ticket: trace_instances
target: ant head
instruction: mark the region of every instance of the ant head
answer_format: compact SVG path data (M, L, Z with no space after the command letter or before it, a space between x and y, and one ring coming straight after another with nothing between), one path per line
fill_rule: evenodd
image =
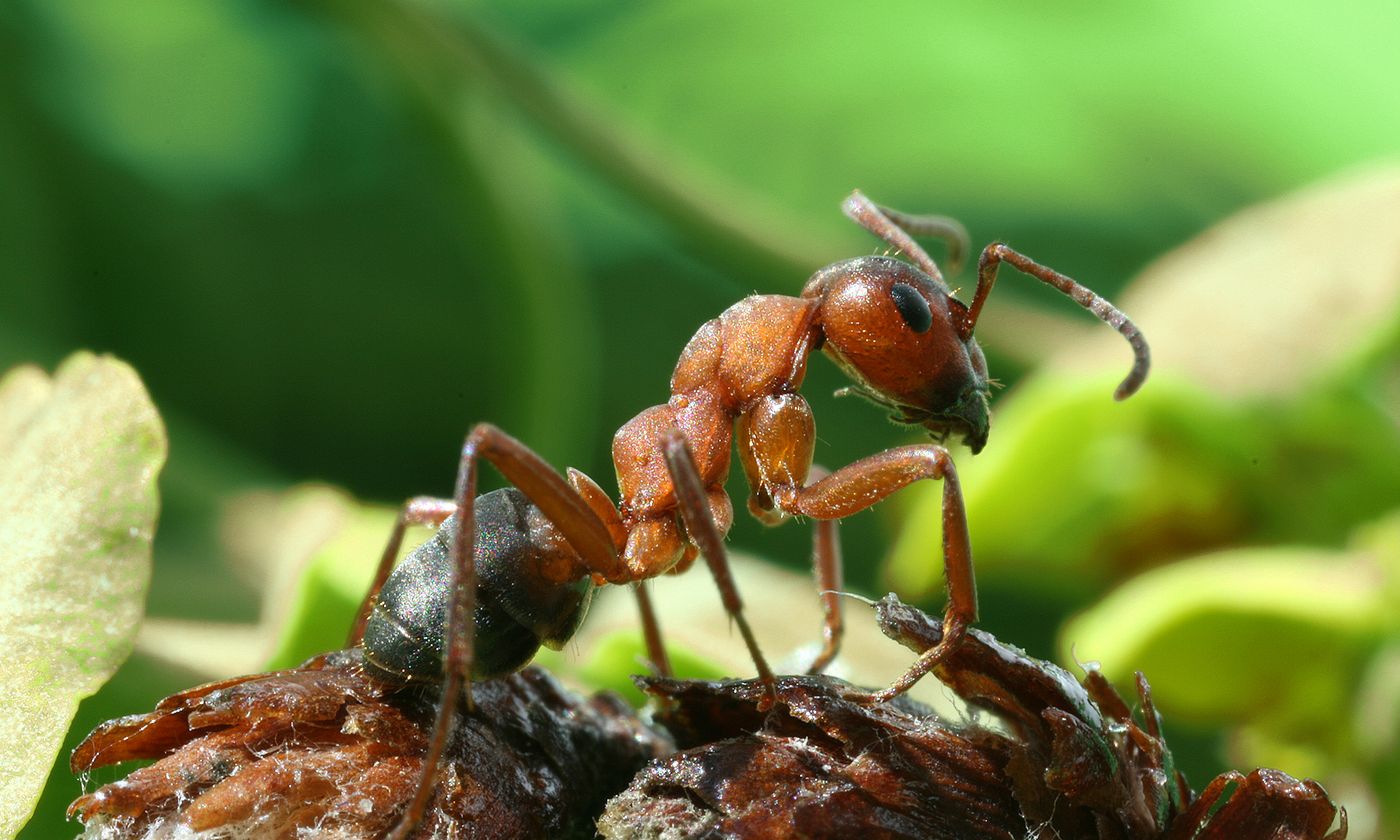
M974 454L986 444L989 422L989 385L984 355L970 334L964 339L959 328L967 319L968 308L949 294L940 281L906 262L884 257L865 257L834 264L817 272L804 288L803 296L821 301L819 321L824 337L823 349L855 383L852 391L890 410L895 422L924 426L939 441L959 435Z
M950 263L957 264L968 250L967 231L954 220L940 216L916 216L877 206L857 190L843 203L843 213L910 259L910 263L883 257L866 257L838 263L819 271L806 285L802 296L819 302L825 349L857 384L851 390L891 410L894 421L925 426L939 441L959 434L975 455L985 444L988 432L988 380L985 359L972 333L1002 261L1064 293L1122 334L1134 350L1134 366L1114 394L1120 401L1135 392L1147 377L1151 353L1140 331L1120 310L1079 283L997 242L985 248L979 260L977 289L970 308L951 296L933 259L914 241L913 235L937 237L947 241Z

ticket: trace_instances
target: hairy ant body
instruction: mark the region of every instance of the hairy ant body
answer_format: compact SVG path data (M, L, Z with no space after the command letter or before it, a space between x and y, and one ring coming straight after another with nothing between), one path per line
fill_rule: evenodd
M768 525L799 515L815 520L814 561L825 610L824 646L810 670L821 671L837 653L843 628L836 593L842 584L834 521L858 513L920 478L943 481L943 549L948 595L943 640L872 701L884 701L903 693L959 644L978 612L964 505L952 460L941 442L957 434L976 454L987 440L989 379L973 329L1002 262L1055 287L1118 330L1131 343L1136 361L1114 395L1121 400L1138 389L1148 373L1148 347L1136 327L1110 303L1072 280L999 243L986 247L979 260L977 289L969 306L951 296L934 261L913 241L912 235L946 238L954 261L965 249L966 233L953 221L939 217L911 216L878 207L857 191L842 206L847 215L913 261L874 256L838 262L813 274L800 296L757 295L745 298L700 328L684 349L672 377L670 401L642 412L617 431L612 448L621 498L618 505L589 477L571 468L564 479L526 446L490 424L477 425L465 439L453 499L414 498L404 506L349 641L363 644L368 673L388 683L442 682L441 698L418 790L390 837L405 838L423 817L461 695L470 696L470 683L522 668L541 644L561 646L581 623L594 584L634 584L662 574L682 572L703 554L716 580L725 608L739 629L772 700L775 680L746 621L722 545L734 515L724 484L734 446L751 488L747 509ZM811 352L821 349L855 382L851 389L889 410L896 422L924 426L938 442L886 449L827 474L812 467L815 432L812 410L799 392ZM650 658L659 671L669 672L657 622L643 588L635 586ZM444 525L437 534L388 575L409 524ZM476 497L477 470L484 458L517 488Z

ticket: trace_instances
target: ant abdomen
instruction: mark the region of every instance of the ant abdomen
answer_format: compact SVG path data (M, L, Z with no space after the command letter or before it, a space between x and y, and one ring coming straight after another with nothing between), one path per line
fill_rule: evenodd
M477 581L473 681L508 675L524 667L542 645L558 650L574 634L586 614L594 587L590 574L578 575L578 557L544 516L518 489L506 488L477 497L473 508L476 523L475 560ZM446 612L451 599L451 545L459 523L456 515L444 521L432 538L415 548L393 572L378 595L366 625L363 640L365 667L370 674L389 683L437 682L442 679ZM560 573L574 579L558 581Z

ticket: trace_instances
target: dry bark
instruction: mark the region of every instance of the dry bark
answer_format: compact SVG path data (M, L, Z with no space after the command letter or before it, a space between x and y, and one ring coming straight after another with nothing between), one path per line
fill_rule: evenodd
M1342 840L1346 822L1329 834L1337 810L1319 784L1267 770L1221 776L1197 799L1172 763L1144 677L1137 676L1137 716L1101 675L1091 671L1082 683L1063 670L975 630L933 673L974 709L993 713L1003 726L994 729L977 720L953 724L910 701L871 705L866 692L828 677L788 677L779 681L777 704L766 716L754 710L763 690L755 681L710 683L644 678L637 682L667 705L660 719L675 736L683 751L651 763L607 808L599 827L607 838L948 838L1147 840ZM877 606L882 630L919 653L941 640L940 622L889 597Z
M660 702L659 716L676 743L645 725L615 697L576 698L536 668L474 686L476 708L461 715L421 837L584 837L598 831L607 838L850 838L1180 840L1343 840L1346 821L1319 784L1271 770L1224 774L1195 796L1172 762L1145 678L1137 676L1135 710L1095 671L1079 679L975 629L932 673L980 715L948 722L913 701L872 704L866 691L829 677L784 677L772 710L758 711L764 688L755 681L703 682L641 677L637 681ZM75 801L69 812L85 822L90 838L161 838L194 829L213 837L380 837L390 828L418 782L435 692L392 689L364 675L357 650L320 656L297 669L224 681L173 695L150 712L100 726L72 755L75 772L145 757L160 760ZM919 653L941 640L940 622L889 597L877 606L883 631Z
M388 831L417 786L435 701L433 692L393 691L362 673L358 649L321 656L296 669L212 683L165 699L152 713L114 720L98 728L72 755L75 773L140 757L160 760L75 801L69 811L87 825L89 838L165 837L185 828L219 837L291 838L308 829L320 837L370 838ZM590 837L601 806L649 759L669 751L669 741L644 726L620 699L606 695L585 700L565 691L545 671L533 668L473 687L475 710L461 714L430 809L418 837Z

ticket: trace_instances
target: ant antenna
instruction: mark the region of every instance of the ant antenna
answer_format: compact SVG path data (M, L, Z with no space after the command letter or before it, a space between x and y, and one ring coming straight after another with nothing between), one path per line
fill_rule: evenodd
M913 259L918 267L941 284L944 277L928 254L910 238L916 236L940 239L946 243L950 275L957 275L970 248L970 240L966 228L955 219L946 216L909 214L873 203L857 189L843 204L845 214L862 226Z
M842 211L851 219L906 255L926 274L941 286L945 285L940 271L930 256L920 247L903 227L882 208L875 205L857 189L842 203Z
M965 227L953 217L934 215L913 215L876 204L876 210L896 225L911 235L942 240L947 248L948 275L957 276L962 268L964 259L970 250L970 237Z
M959 336L965 341L970 339L986 298L994 284L1000 263L1007 262L1020 271L1057 289L1119 332L1128 341L1134 352L1134 363L1129 373L1116 389L1114 397L1120 401L1135 393L1146 379L1150 365L1150 352L1145 339L1136 325L1120 310L1111 303L1071 278L1036 262L1002 243L993 243L982 252L978 267L978 285L965 319L958 328Z
M1150 353L1146 342L1137 326L1120 310L1108 301L1069 277L1037 263L1002 243L994 243L983 250L978 267L978 281L973 300L956 332L964 342L970 340L986 298L994 284L999 263L1007 262L1022 272L1051 285L1118 331L1129 343L1134 353L1134 362L1130 372L1118 386L1113 396L1120 401L1135 393L1146 379L1150 365ZM950 270L954 273L969 249L967 232L958 221L943 216L916 216L876 205L857 189L843 203L842 210L848 217L906 255L926 274L946 290L942 275L932 258L912 239L913 235L941 238L948 243Z

